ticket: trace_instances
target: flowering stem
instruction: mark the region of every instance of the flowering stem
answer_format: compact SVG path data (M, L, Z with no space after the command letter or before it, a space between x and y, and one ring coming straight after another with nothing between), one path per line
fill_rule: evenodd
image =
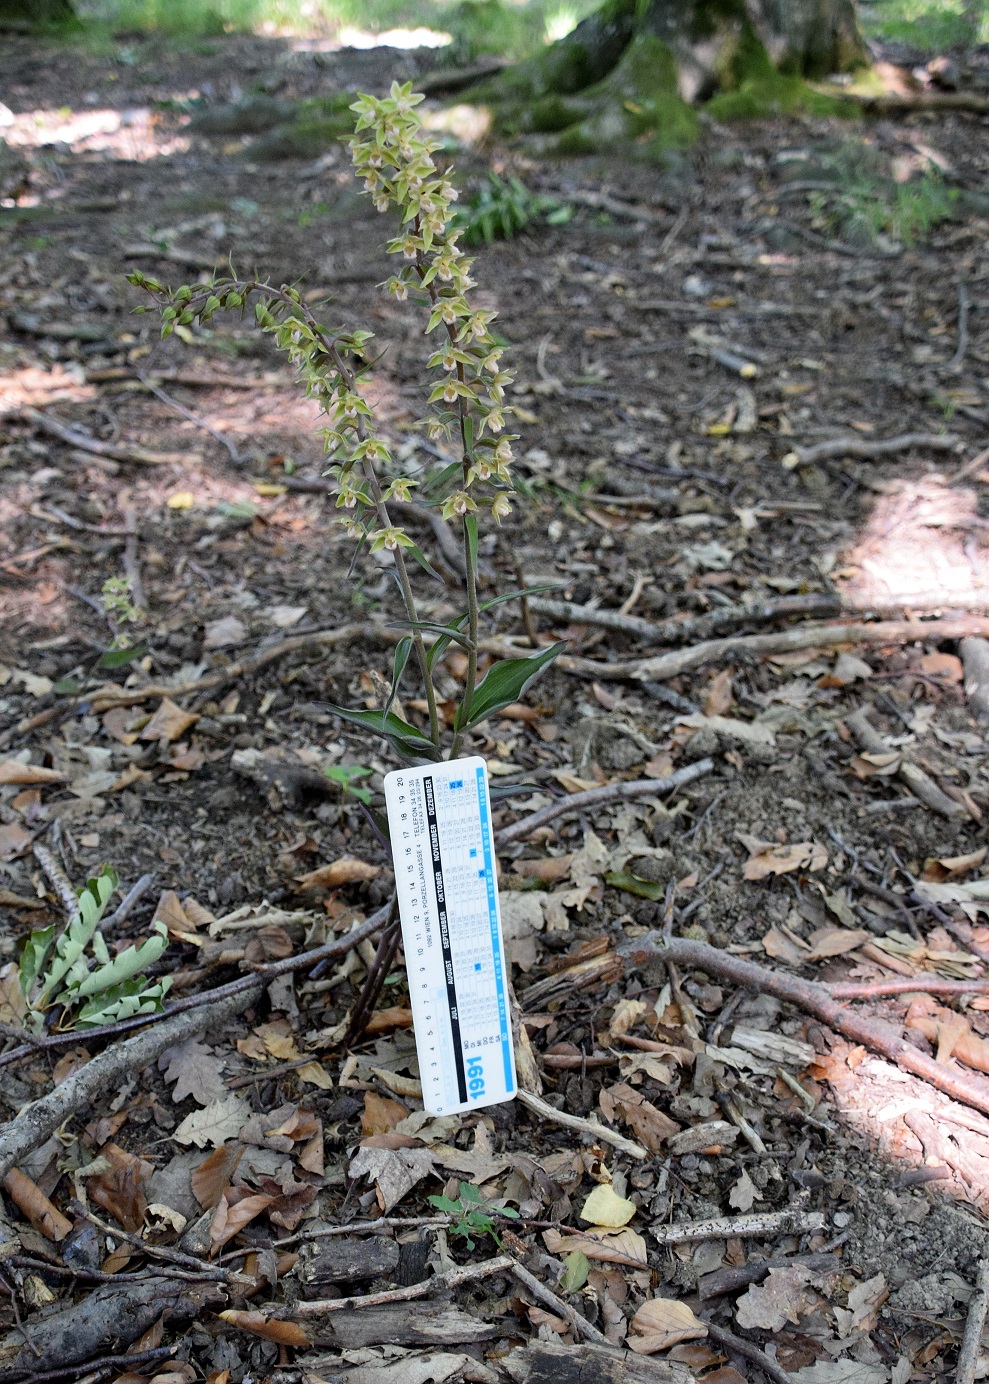
M412 637L422 676L428 709L431 741L438 747L440 743L439 723L436 700L426 648L420 630L413 628ZM408 617L413 626L418 625L419 617L413 590L401 546L394 548L393 556ZM363 457L363 470L370 489L379 520L384 528L391 529L392 523L373 464L368 458ZM355 391L356 381L334 345L331 354L337 369L351 392ZM366 431L362 419L357 419L357 433L362 442Z

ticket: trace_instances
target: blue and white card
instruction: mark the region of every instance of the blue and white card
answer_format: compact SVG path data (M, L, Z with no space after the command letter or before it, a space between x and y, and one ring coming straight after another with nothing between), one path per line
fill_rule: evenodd
M428 1112L439 1115L468 1111L512 1099L517 1091L508 991L508 970L502 934L486 766L483 758L473 757L388 773L384 785L424 1105Z

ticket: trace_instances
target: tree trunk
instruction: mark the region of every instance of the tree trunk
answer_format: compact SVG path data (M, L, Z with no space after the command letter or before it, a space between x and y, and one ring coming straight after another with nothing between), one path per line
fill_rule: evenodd
M70 0L0 0L0 30L12 30L28 32L32 30L60 27L77 22L75 11Z
M645 0L607 0L569 35L539 54L474 89L473 97L493 102L501 127L510 131L554 134L557 151L579 153L617 147L647 155L690 143L697 131L696 104L706 102L712 117L720 119L798 109L826 112L834 104L807 86L803 79L846 70L868 61L851 0Z

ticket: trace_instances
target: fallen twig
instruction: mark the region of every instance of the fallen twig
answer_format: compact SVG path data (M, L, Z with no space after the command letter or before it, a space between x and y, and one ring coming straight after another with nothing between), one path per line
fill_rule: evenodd
M49 1137L68 1119L108 1087L148 1065L170 1046L182 1043L212 1024L220 1024L244 1010L262 992L262 984L252 978L251 987L208 1006L170 1017L167 1021L108 1048L73 1073L44 1097L28 1105L0 1131L0 1179L35 1147Z
M809 1234L823 1229L827 1222L823 1213L794 1210L785 1211L757 1213L737 1217L717 1218L664 1226L653 1226L651 1232L660 1244L674 1244L735 1237L771 1238L777 1235L792 1235Z
M989 636L989 617L971 615L960 618L886 621L823 625L802 625L778 633L735 636L704 641L689 648L632 660L606 662L564 654L556 659L554 666L568 673L600 680L663 681L699 667L738 657L768 655L837 644L902 644L916 640L953 641L973 636ZM481 641L481 648L517 657L522 649L503 639Z
M648 1151L640 1145L595 1120L579 1117L557 1109L539 1097L520 1089L517 1094L519 1100L542 1118L551 1122L603 1141L639 1160L648 1158Z
M234 1276L233 1272L216 1265L209 1264L194 1256L166 1246L151 1244L139 1235L129 1232L118 1226L113 1226L103 1221L91 1212L86 1212L83 1217L94 1226L117 1241L122 1241L131 1245L152 1259L158 1259L168 1264L195 1270L200 1279L215 1279L221 1281L228 1281ZM118 1275L116 1282L121 1281Z
M151 243L135 243L124 247L122 252L125 259L139 259L143 258L169 261L189 268L214 270L220 255L205 255L172 246L164 246Z
M759 993L769 993L815 1017L842 1036L886 1058L960 1102L989 1115L989 1084L939 1063L904 1040L891 1023L866 1019L845 1008L822 985L769 969L703 943L684 938L664 938L661 933L653 932L625 943L617 950L627 969L657 959L696 968Z
M125 507L123 511L125 523L126 538L122 562L124 572L129 581L130 591L130 601L135 608L143 613L147 611L147 604L142 579L138 554L138 544L139 536L136 511L131 507Z
M897 454L915 448L923 448L929 450L952 450L961 440L956 434L941 434L909 433L883 440L870 440L860 436L847 436L823 441L805 448L797 448L790 455L796 459L794 464L806 465L829 459L848 457L855 459L868 459Z
M966 808L943 792L925 771L901 756L895 773L904 783L913 795L930 808L952 821L970 816ZM881 735L868 719L868 707L862 706L845 718L845 723L864 752L882 755L890 751Z
M956 1384L972 1384L976 1377L976 1368L981 1350L982 1333L989 1307L989 1259L980 1259L975 1290L970 1300L967 1319L956 1367Z
M175 1345L157 1347L143 1351L118 1355L104 1356L79 1363L69 1364L44 1372L26 1374L23 1384L42 1384L84 1374L89 1379L95 1380L106 1374L117 1372L132 1373L138 1366L156 1364L174 1356L179 1348Z
M36 428L80 450L120 462L153 465L187 464L191 454L182 452L153 452L138 446L125 446L100 441L33 408L26 407L9 416L19 417L30 423Z
M58 895L64 911L69 918L73 918L79 911L79 900L73 887L55 856L41 842L35 842L32 847L32 852Z
M875 998L902 994L919 993L948 996L977 993L989 993L989 978L966 980L952 980L931 976L918 976L911 978L865 982L848 982L828 983L821 986L835 999L847 1000Z
M611 1341L568 1303L562 1300L522 1265L513 1261L511 1265L511 1271L514 1277L538 1299L549 1311L567 1322L574 1334L609 1349L616 1349Z
M296 1302L291 1309L275 1309L268 1314L275 1319L289 1317L293 1319L323 1316L338 1311L384 1305L389 1303L409 1301L428 1296L435 1292L447 1292L469 1282L513 1270L515 1262L509 1255L501 1255L480 1264L460 1266L416 1284L401 1288L361 1296Z
M709 1336L719 1344L736 1353L757 1366L775 1384L792 1384L791 1376L785 1371L758 1346L754 1343L744 1339L725 1329L701 1318L707 1328Z
M958 297L957 341L956 350L947 367L949 371L956 372L961 370L967 351L969 342L968 321L970 303L964 280L960 278L957 289Z
M579 812L611 802L626 801L645 796L666 794L711 772L714 767L712 760L705 758L688 765L664 778L637 780L615 783L568 795L500 830L495 835L495 845L500 847L529 836L534 831L560 816Z

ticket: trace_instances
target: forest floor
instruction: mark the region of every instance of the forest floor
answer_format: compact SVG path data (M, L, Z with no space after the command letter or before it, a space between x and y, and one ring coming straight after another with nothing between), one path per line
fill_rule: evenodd
M477 250L478 299L497 314L517 379L520 493L512 516L481 544L485 594L555 582L548 599L620 613L617 629L531 601L537 638L566 637L571 657L471 744L489 760L499 827L569 792L669 774L709 756L714 768L666 796L619 800L559 820L501 853L502 901L513 976L545 1101L645 1144L644 1160L515 1103L460 1118L422 1116L403 968L389 973L379 1014L349 1055L339 1039L374 953L367 941L321 978L282 979L258 1002L108 1092L17 1164L35 1189L9 1204L19 1240L0 1265L0 1379L333 1380L574 1379L572 1308L616 1348L635 1342L618 1378L864 1384L952 1378L980 1262L989 1252L989 1118L773 997L701 970L623 966L613 948L666 921L729 956L823 983L980 978L989 960L977 893L989 800L986 728L966 704L958 634L986 635L989 590L989 160L985 117L960 112L855 122L797 117L705 130L700 147L662 169L609 159L560 163L482 141L455 156L469 187L493 167L574 208L572 220ZM31 847L46 843L76 885L109 861L126 889L147 872L155 881L112 935L145 936L153 915L168 924L174 996L188 996L348 930L390 898L390 861L346 779L378 796L388 762L332 714L328 704L374 706L392 666L387 621L401 614L387 570L354 550L322 493L317 419L268 340L232 317L163 344L125 276L135 266L177 284L224 264L299 286L328 323L371 326L383 351L368 387L407 466L436 465L420 433L426 344L415 307L384 298L386 220L356 193L344 147L307 160L262 161L249 133L190 132L188 111L258 90L287 101L416 79L434 56L231 37L179 50L135 39L110 56L11 39L0 56L6 202L0 208L0 951L2 1019L19 1023L13 960L25 932L62 916ZM864 1010L966 1081L989 1112L989 998L872 996ZM470 1252L424 1199L464 1183L523 1217L500 1225L507 1247L556 1297L539 1302L509 1267L408 1308L386 1294L459 1264L490 1265L497 1249L488 1235ZM0 1067L7 1116L82 1067L97 1041ZM140 661L99 671L114 633L100 600L106 580L138 577ZM457 613L457 583L429 524L409 520L449 581L423 585L429 619ZM917 626L845 638L808 631L869 612ZM385 1298L312 1317L290 1308L298 1299L343 1297L353 1283ZM607 1230L614 1199L581 1217L589 1193L603 1185L635 1204L629 1226ZM517 602L493 610L487 636L526 642ZM76 1302L59 1354L36 1324ZM928 440L872 458L853 447L907 434ZM674 655L722 633L742 642L675 663ZM464 670L450 657L439 680L447 696ZM668 1228L713 1219L703 1239ZM604 1354L579 1377L611 1378ZM882 744L860 738L863 707ZM935 793L912 795L918 767Z

